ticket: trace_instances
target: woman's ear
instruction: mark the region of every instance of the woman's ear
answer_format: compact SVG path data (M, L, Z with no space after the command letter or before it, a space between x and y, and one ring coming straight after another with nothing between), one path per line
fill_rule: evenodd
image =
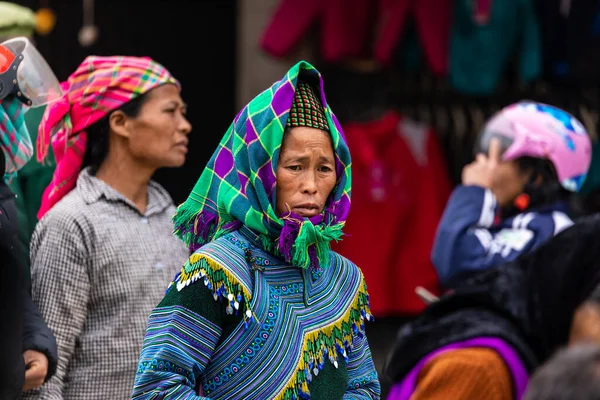
M117 110L112 112L109 116L109 124L110 130L119 136L126 138L130 137L129 127L130 121L123 111Z

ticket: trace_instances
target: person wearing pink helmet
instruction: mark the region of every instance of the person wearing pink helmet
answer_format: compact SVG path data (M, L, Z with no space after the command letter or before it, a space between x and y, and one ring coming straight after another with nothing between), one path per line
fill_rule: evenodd
M386 400L523 400L533 374L550 359L557 350L565 346L585 342L598 342L596 305L600 289L600 248L597 243L600 232L600 214L579 218L577 223L516 260L479 272L429 305L419 317L403 326L398 332L393 346L389 352L383 372L393 384ZM567 399L583 399L574 394Z
M485 125L476 142L476 160L463 168L462 184L456 188L449 200L437 231L432 253L432 259L441 283L446 289L454 288L472 274L518 258L522 254L530 251L573 224L569 216L568 193L577 192L581 189L591 162L591 141L583 125L569 113L550 105L528 101L523 101L506 107L493 116Z

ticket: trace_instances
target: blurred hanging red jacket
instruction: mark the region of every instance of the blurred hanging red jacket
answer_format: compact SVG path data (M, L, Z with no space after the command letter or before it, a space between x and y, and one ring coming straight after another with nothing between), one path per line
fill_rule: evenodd
M306 35L310 27L317 23L320 23L321 55L325 62L335 62L350 58L374 56L381 64L389 64L393 59L399 43L404 34L408 18L415 18L416 25L425 56L433 72L439 75L446 75L448 68L448 56L452 6L453 0L282 0L278 6L263 34L261 41L261 48L272 56L283 57L290 54ZM373 33L375 33L374 49L372 43Z
M379 121L364 123L353 123L346 125L344 129L353 157L353 182L351 211L344 230L347 236L341 241L333 245L333 249L351 260L361 268L365 276L371 300L371 310L375 316L404 316L418 314L424 309L424 303L415 293L416 286L422 286L435 294L440 294L437 276L430 260L430 254L436 230L451 190L444 161L434 133L426 127L416 124L391 111Z
M263 34L261 41L261 48L268 53L276 57L283 57L291 53L304 37L309 29L313 24L320 23L321 45L321 55L326 62L335 62L343 59L363 56L368 49L369 34L371 26L370 22L373 18L370 10L375 9L372 0L282 0L278 6Z
M453 0L379 0L378 29L374 51L375 58L383 64L389 64L406 28L406 23L409 17L414 17L416 26L427 62L434 73L440 75L446 75L448 68L448 59L450 31Z

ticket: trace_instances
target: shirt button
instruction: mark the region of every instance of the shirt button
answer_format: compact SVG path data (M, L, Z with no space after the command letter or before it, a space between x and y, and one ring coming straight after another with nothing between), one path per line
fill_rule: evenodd
M141 219L141 222L144 224L148 224L148 218L145 216L144 215Z

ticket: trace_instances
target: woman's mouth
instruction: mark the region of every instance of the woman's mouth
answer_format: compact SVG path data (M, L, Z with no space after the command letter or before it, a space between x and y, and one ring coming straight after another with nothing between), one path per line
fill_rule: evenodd
M302 217L312 217L318 215L321 211L320 207L315 203L303 203L301 204L295 205L292 209L293 212L298 215Z
M187 154L188 150L188 148L187 144L182 142L183 143L179 143L174 147L178 150L184 153L185 154Z

